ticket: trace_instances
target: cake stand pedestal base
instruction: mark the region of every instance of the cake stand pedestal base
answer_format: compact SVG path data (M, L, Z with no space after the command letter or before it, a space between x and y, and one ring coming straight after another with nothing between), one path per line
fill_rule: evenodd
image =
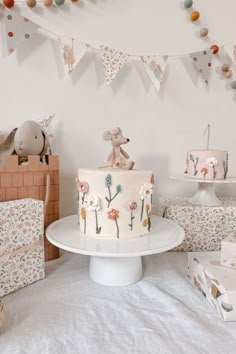
M196 192L192 197L188 198L188 201L193 204L211 206L217 206L222 204L222 203L217 197L214 190L214 183L212 183L198 182L198 188Z
M132 284L138 282L142 277L143 273L142 264L142 260L141 256L133 257L107 257L91 256L90 259L89 274L90 278L96 282L104 285L113 286L123 286Z
M200 179L184 176L177 176L175 177L170 177L173 179L181 181L197 183L198 187L196 193L191 197L190 198L186 198L186 200L192 204L207 206L217 206L222 205L222 203L217 197L214 190L216 184L229 184L236 183L236 178L234 177L230 177L226 179L216 180L218 179L211 180L205 179Z

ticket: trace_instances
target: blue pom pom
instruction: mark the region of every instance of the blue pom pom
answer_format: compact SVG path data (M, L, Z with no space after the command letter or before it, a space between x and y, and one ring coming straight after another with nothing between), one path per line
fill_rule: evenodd
M55 0L55 4L58 6L60 6L64 4L65 2L65 0Z

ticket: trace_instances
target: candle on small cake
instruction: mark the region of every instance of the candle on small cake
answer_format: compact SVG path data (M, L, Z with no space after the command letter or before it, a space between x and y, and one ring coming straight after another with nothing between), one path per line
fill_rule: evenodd
M200 150L192 150L187 152L186 161L186 165L185 176L192 178L207 180L219 180L226 179L228 171L228 151L223 150L209 149L210 137L210 124L208 124L206 131L204 135L207 133L207 148Z

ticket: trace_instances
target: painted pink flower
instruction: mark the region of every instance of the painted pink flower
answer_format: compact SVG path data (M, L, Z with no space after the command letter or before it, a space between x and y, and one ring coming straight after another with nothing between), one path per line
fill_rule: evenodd
M129 202L128 203L128 207L131 212L135 210L136 210L137 206L137 203L135 201L131 201Z
M76 179L77 187L80 192L85 193L85 194L89 192L89 184L85 181L80 181L78 177Z

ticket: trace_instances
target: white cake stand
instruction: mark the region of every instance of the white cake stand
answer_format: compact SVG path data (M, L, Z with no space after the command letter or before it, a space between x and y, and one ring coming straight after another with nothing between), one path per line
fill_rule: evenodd
M140 280L143 274L141 257L147 255L164 252L173 248L181 244L184 239L184 230L178 225L172 221L156 216L152 216L152 221L153 229L150 234L142 236L138 238L124 240L120 239L110 240L99 239L83 235L79 230L78 219L77 215L67 217L63 218L49 225L46 231L46 237L51 243L60 248L71 252L86 255L90 255L90 259L89 274L92 279L100 284L114 286L122 286L132 284Z
M175 177L169 177L176 180L178 180L188 182L193 182L198 183L198 187L197 190L193 196L189 198L186 198L190 203L200 205L210 206L214 206L221 205L222 203L217 197L215 193L215 185L218 184L229 184L236 183L236 178L230 178L219 180L208 180L192 178L184 176L179 176Z

